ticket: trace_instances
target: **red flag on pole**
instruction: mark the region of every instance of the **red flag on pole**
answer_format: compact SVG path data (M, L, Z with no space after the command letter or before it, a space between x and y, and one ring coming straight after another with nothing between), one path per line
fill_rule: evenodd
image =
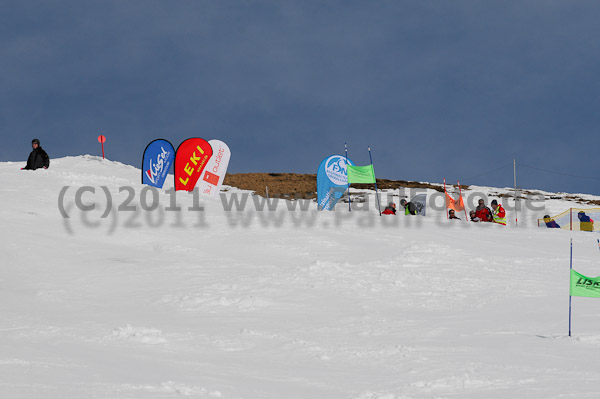
M456 212L465 211L465 218L466 216L466 211L465 207L464 202L460 188L460 183L458 183L459 187L459 198L455 200L450 196L446 190L445 178L444 180L444 189L446 201L446 208L455 210ZM448 218L448 213L447 216Z
M457 200L453 199L447 192L445 193L446 197L446 208L455 210L457 212L463 211L465 209L464 202L461 194Z
M98 137L98 141L101 143L102 147L102 153L103 159L105 158L104 153L104 144L106 141L106 137L103 135L99 135Z

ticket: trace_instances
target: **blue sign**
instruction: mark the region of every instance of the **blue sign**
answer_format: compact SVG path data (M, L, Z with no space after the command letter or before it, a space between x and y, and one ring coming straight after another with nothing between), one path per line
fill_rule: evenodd
M168 173L175 158L175 151L173 146L169 141L162 139L157 139L148 144L143 155L142 176L142 184L145 184L159 188L162 188Z
M323 160L320 165L317 172L317 200L319 209L326 210L333 210L336 203L342 196L348 187L347 172L347 165L355 166L350 160L343 156L339 155L332 155Z

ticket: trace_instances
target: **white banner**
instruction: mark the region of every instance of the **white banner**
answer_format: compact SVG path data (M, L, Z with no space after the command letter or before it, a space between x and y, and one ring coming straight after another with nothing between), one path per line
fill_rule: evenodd
M225 177L231 154L229 147L223 142L219 140L210 140L208 143L210 144L213 150L213 155L209 160L203 172L202 178L198 182L198 186L201 193L208 196L216 196L219 191Z

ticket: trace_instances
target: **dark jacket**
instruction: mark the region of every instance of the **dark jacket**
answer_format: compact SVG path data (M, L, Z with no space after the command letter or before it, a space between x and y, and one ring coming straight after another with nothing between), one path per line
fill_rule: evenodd
M407 202L404 206L405 210L405 215L417 215L417 210L416 205L411 202Z
M549 228L560 228L560 226L556 221L552 220L548 222L546 222L546 226Z
M49 157L47 153L43 150L41 146L37 146L39 147L35 149L30 153L25 169L35 170L36 169L45 167L48 168L49 166Z

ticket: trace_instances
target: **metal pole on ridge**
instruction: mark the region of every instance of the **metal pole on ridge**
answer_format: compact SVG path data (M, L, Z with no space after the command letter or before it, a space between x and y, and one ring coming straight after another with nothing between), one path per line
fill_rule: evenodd
M571 313L572 315L571 307L572 299L570 291L570 283L569 286L569 337L571 337ZM572 270L573 256L573 250L572 239L571 237L570 248L570 271ZM571 278L569 274L569 283Z
M517 200L517 193L516 174L516 159L513 160L514 174L514 184L515 194L514 198L515 204L515 220L517 226L518 224L518 219Z
M378 191L376 182L376 178L375 181L376 198L379 214L381 217L380 203L378 195ZM369 145L368 149L371 163L373 171L373 175L374 173L374 167L371 152L370 146ZM374 177L375 179L375 174Z
M447 198L445 197L445 204L446 209L445 214L446 212L447 219L449 219L448 213ZM446 188L446 182L444 177L444 189L445 195L446 197L447 193Z
M464 206L464 199L463 202L463 208L465 215L465 221L467 222L469 221L468 218L466 211L466 208ZM461 182L457 181L459 189L459 194L461 199L462 197L462 193L460 183Z
M347 191L349 207L349 212L351 212L351 208L350 189L350 183L348 183ZM348 156L347 143L345 143L345 147L346 165L346 169L348 166Z

